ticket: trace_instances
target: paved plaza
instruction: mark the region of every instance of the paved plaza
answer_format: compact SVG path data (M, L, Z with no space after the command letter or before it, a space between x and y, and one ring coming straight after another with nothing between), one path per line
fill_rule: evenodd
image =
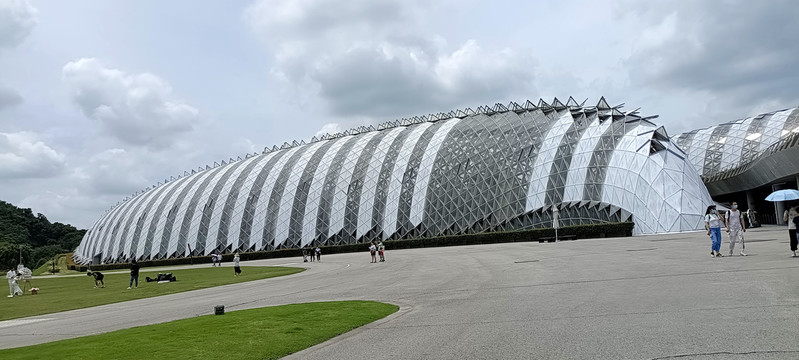
M291 258L247 262L242 265L280 265L308 267L308 271L288 276L28 318L0 322L0 348L29 345L213 313L213 305L224 304L227 311L300 302L340 300L375 300L400 305L400 312L288 357L295 359L676 359L799 359L799 258L790 258L787 234L783 227L769 226L746 232L748 256L710 258L710 239L702 232L546 243L519 243L387 251L387 263L369 263L369 252L322 256L322 263L303 263ZM725 233L722 253L728 251Z

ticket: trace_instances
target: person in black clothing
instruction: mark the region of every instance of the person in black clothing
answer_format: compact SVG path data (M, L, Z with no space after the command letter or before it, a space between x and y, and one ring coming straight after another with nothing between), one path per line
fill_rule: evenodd
M130 270L130 275L131 275L129 287L126 289L131 289L131 288L134 284L134 279L135 281L135 286L137 289L138 285L139 271L140 267L135 259L133 259L132 262Z
M95 285L94 288L96 288L100 287L104 288L104 281L103 283L104 276L102 273L98 272L93 272L89 271L88 273L87 271L87 276L93 276L95 281Z

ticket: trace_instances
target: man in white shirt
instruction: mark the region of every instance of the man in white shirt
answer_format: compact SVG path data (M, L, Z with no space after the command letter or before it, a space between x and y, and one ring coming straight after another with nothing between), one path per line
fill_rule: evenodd
M739 211L737 202L732 202L732 208L728 213L728 215L725 220L730 243L729 248L729 255L732 256L736 242L740 241L742 246L740 254L742 256L748 256L745 252L745 245L743 236L746 230L744 221L743 220L743 214Z

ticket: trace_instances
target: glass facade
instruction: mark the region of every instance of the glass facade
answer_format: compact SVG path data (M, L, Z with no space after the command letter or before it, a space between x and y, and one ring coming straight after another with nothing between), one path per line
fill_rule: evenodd
M755 116L711 127L695 130L675 136L673 140L688 154L691 163L702 177L709 178L723 172L743 166L752 162L770 146L784 139L799 133L799 107Z
M394 121L312 139L308 144L297 142L189 174L138 194L110 210L90 228L74 255L80 263L156 259L223 252L268 250L372 241L551 227L552 206L559 208L560 225L626 221L635 221L635 234L658 233L701 229L705 207L713 201L681 148L672 143L665 130L635 112L623 113L601 98L597 106L582 106L570 98L566 105L559 101L487 106Z

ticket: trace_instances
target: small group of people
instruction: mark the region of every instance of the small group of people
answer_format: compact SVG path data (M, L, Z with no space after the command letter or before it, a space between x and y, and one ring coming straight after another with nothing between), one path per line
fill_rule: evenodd
M19 264L16 269L12 268L7 272L6 277L8 281L9 287L9 296L10 298L24 294L24 290L19 286L21 281L27 290L29 288L33 291L38 291L38 288L30 288L30 281L32 277L32 271L28 268L23 265L24 264Z
M221 267L221 263L223 259L223 258L222 254L212 253L214 254L211 254L212 267Z
M716 205L711 205L707 207L705 218L705 227L707 231L707 235L711 237L711 256L715 258L724 256L720 253L721 243L721 227L724 226L729 238L729 256L733 255L736 243L741 242L740 256L747 256L745 249L744 234L746 231L746 224L744 220L744 214L739 211L737 202L733 202L732 207L725 217L718 213ZM784 211L783 218L788 224L789 240L792 257L797 257L797 245L799 241L797 234L797 230L799 227L799 204L793 202L788 209Z
M370 245L369 249L371 257L371 263L377 263L379 255L379 262L385 262L385 255L384 257L385 246L382 241L375 241L373 240Z
M707 235L710 236L712 242L711 247L711 257L720 257L724 256L720 253L721 243L721 227L724 226L729 238L729 256L733 256L735 246L739 241L741 244L740 256L748 256L745 252L744 234L746 230L743 212L739 211L737 202L733 202L732 207L728 212L727 216L723 217L719 214L715 205L708 206L705 216L705 226L707 231Z
M238 277L241 273L240 262L240 257L238 252L236 252L233 259L234 267L234 277ZM218 253L211 254L212 267L221 267L222 260L224 255Z
M303 259L304 262L308 262L308 261L310 257L310 262L314 262L316 260L317 262L321 262L321 248L317 246L318 247L312 248L304 248L302 249Z

